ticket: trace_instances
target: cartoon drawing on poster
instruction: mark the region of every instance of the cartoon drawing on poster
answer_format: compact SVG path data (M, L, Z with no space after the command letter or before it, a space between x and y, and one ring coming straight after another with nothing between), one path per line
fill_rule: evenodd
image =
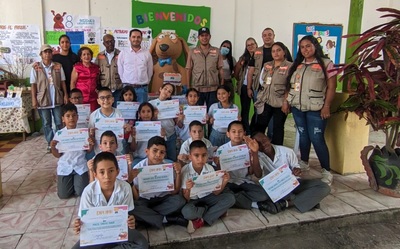
M103 27L102 30L101 42L100 51L103 51L105 48L103 44L102 43L102 39L105 34L110 34L114 36L115 42L115 48L120 49L118 50L123 50L130 47L129 34L130 30L135 29L133 28L128 28L118 27L120 28L112 27ZM137 28L142 31L143 38L142 40L141 47L144 49L149 49L151 45L152 41L152 30L148 27L144 28Z
M197 45L198 39L198 31L196 30L191 29L189 33L188 40L187 38L187 43L191 45L188 46L195 47Z

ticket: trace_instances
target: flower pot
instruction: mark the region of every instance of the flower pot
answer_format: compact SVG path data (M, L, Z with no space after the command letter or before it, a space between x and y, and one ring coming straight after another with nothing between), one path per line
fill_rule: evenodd
M376 191L389 196L400 198L400 150L396 148L395 153L389 153L385 147L379 148L379 146L374 147L372 146L366 146L361 152L361 157L364 167L369 179L369 183L370 187ZM367 155L371 152L370 156Z

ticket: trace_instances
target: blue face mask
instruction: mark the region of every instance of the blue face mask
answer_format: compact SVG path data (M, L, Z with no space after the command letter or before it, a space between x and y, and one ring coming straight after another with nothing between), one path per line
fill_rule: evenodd
M228 54L230 50L229 48L225 47L221 47L220 50L221 54L224 56Z

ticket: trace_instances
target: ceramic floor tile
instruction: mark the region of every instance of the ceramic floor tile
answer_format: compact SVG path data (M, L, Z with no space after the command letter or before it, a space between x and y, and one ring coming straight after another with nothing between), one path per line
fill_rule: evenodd
M366 190L358 191L362 194L372 199L389 208L399 208L400 206L400 198L398 198L387 196L375 191L372 189L368 189Z
M362 190L371 188L369 186L368 180L358 177L357 174L353 174L355 175L346 175L348 176L339 175L335 176L334 181L338 181L355 190Z
M223 234L227 234L230 233L228 229L224 223L221 219L219 219L211 226L205 225L205 226L197 230L189 236L191 236L191 238L198 238L209 237ZM223 220L227 218L226 216Z
M265 226L256 216L251 210L236 209L232 208L234 209L229 209L228 214L228 216L223 218L223 222L226 226L229 231L232 232L236 232L254 230L261 229L265 228Z
M48 192L42 202L39 208L40 209L51 208L60 207L75 206L75 204L77 199L78 198L74 197L67 199L60 199L57 194L56 192ZM74 209L73 207L70 208Z
M5 170L1 172L1 181L3 182L7 182L7 181L16 171L17 170L13 170L5 169Z
M149 238L148 233L146 228L134 228L136 229L145 237L148 242L149 240Z
M332 217L342 216L352 214L359 213L356 209L340 199L333 195L329 195L323 199L320 204L320 209L329 216Z
M388 208L381 204L370 198L369 198L362 194L356 191L352 192L350 192L340 193L335 196L340 199L346 203L352 206L357 210L360 212L366 212L378 210L383 210Z
M302 213L295 208L290 208L285 211L289 212L297 219L301 222L308 221L316 221L316 220L328 218L328 215L320 210L321 209L313 209L307 212L303 213Z
M167 239L169 242L180 241L189 241L191 238L188 232L186 227L176 225L172 225L170 226L166 226L165 229L165 234L166 232Z
M164 228L160 229L152 228L150 228L146 231L148 231L149 240L149 244L152 246L154 246L166 243L168 241L167 238Z
M11 196L2 196L0 199L0 210L2 209L11 198Z
M21 237L21 235L12 235L14 236L1 237L0 240L0 248L14 249L17 245Z
M40 180L44 181L45 180L55 180L57 175L55 174L57 174L55 169L36 169L32 170L26 178L26 180L32 181L36 181Z
M285 212L285 211L274 215L267 212L263 212L261 213L259 209L252 209L252 211L256 217L258 217L263 224L268 227L279 226L277 225L295 224L299 222L300 221L289 212Z
M33 217L36 212L36 210L32 211L30 211L14 213L4 214L0 214L0 227L3 229L0 229L0 237L8 236L12 235L23 234L26 230L30 223L33 218ZM0 241L2 240L1 238Z
M68 228L64 239L62 244L61 249L69 249L73 247L79 239L79 234L75 234L75 231L74 233L73 228Z
M41 180L39 179L35 181L31 181L25 180L18 189L15 194L18 195L23 194L42 193L47 193L48 190L50 186L54 182L51 180Z
M79 206L74 206L72 213L71 218L69 222L69 228L73 228L74 226L74 222L77 217L78 219L78 216Z
M22 168L18 168L14 174L9 178L7 182L18 182L22 183L31 172L31 170Z
M30 233L25 233L22 237L16 249L28 249L26 248L32 249L55 248L61 248L66 233L66 229L56 229L58 230L47 231L46 233L39 231L40 232Z
M11 198L4 207L0 210L0 214L5 213L12 213L24 211L35 210L39 207L45 195L44 193L40 194L16 195L11 197Z
M63 228L67 228L72 215L73 209L69 207L60 208L43 209L39 209L36 213L30 225L27 230L27 232L33 232L45 230L51 230Z
M2 186L3 196L11 196L15 193L22 183L23 182L17 182L7 181L9 182L2 183Z

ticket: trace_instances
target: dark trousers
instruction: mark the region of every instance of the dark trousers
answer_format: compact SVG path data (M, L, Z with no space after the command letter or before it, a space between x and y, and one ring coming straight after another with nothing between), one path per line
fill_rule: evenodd
M241 104L241 114L242 122L244 125L245 130L247 135L251 135L250 132L249 118L249 114L251 102L251 98L248 97L247 92L247 86L245 85L244 84L241 88L240 100Z
M264 104L264 110L262 114L257 115L257 120L254 126L252 124L252 131L254 132L259 131L263 133L265 133L267 127L272 117L273 117L273 128L272 141L271 139L272 144L279 145L283 145L284 135L284 124L286 120L287 116L286 114L282 112L281 108L275 108L267 104Z

